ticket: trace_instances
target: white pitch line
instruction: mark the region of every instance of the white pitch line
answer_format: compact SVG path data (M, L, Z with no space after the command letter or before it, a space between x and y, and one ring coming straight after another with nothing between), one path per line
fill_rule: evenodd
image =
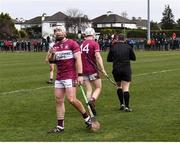
M42 86L44 87L40 87L32 89L24 89L16 90L8 92L4 92L0 93L0 95L3 95L16 93L23 92L27 92L31 91L36 90L47 88L54 87L52 86Z
M53 87L55 86L42 86L44 87L40 87L32 89L22 89L8 92L4 92L0 93L0 95L12 94L15 93L24 92L28 92L41 89ZM172 69L166 70L156 71L148 73L144 73L135 75L132 76L134 77L138 77L148 75L157 74L161 73L170 72L178 70L180 70L180 68L176 69ZM108 80L106 79L101 79L104 80Z
M142 76L156 74L163 73L170 72L178 70L180 70L180 68L176 69L172 69L166 70L156 71L148 73L136 74L138 75L133 75L133 77L137 77Z
M133 77L139 77L143 76L156 74L170 72L180 70L180 68L176 68L178 69L172 69L166 70L156 71L148 73L145 73L133 75ZM106 79L101 79L104 80L108 80Z

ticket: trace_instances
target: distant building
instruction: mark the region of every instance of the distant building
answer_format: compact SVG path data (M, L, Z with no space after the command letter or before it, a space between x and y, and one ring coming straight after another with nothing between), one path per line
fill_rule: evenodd
M120 16L116 14L105 14L96 18L92 19L93 27L96 28L125 28L136 29L137 27L136 28L136 23L135 23L132 21L126 18Z
M14 21L15 27L18 31L22 29L22 26L25 21L23 18L18 19L17 17L16 19L12 19L13 23Z
M58 12L53 15L48 17L45 17L45 15L42 16L42 36L45 37L53 35L53 30L56 25L60 25L65 26L65 20L66 16L65 14L61 12Z
M27 20L22 24L22 28L29 28L34 26L41 27L41 16L38 16L29 20Z
M136 23L137 28L140 29L147 29L147 20L143 19L142 20L140 16L138 19L134 19L136 18L132 19L132 22Z
M55 15L49 16L48 18L44 17L46 16L42 17L42 36L46 38L48 36L52 36L53 34L53 30L56 25L61 25L66 27L66 21L67 15L63 14L65 13L59 12L57 13L53 14ZM80 17L81 27L82 28L78 29L78 28L77 26L75 30L71 27L67 29L67 32L72 33L78 33L78 30L81 30L81 31L86 30L84 29L91 26L91 23L90 22L86 23L83 22L83 19L86 17Z
M131 20L128 19L124 17L114 14L110 11L109 10L110 13L105 14L88 21L84 19L88 19L87 16L81 17L79 17L80 28L77 24L75 28L71 27L70 26L67 30L67 32L72 33L78 33L79 31L83 32L87 27L92 27L96 29L109 28L116 28L114 29L120 28L139 29L137 28L143 29L147 29L147 20L146 20L139 18L138 19L134 18ZM42 30L42 37L46 38L48 36L52 36L53 34L53 30L56 25L61 25L66 26L66 21L67 15L61 12L57 12L51 16L46 16L45 12L42 16L38 16L31 19L25 21L24 19L17 19L13 20L15 24L16 29L19 30L24 29L22 28L27 28L35 26L40 27Z

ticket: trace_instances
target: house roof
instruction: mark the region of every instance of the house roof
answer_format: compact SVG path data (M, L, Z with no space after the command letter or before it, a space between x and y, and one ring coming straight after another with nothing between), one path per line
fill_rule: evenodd
M112 14L108 15L105 14L96 18L92 19L92 21L94 24L103 23L124 23L122 22L127 23L134 23L132 21L128 19L123 17L116 14Z
M58 12L54 14L55 15L49 16L47 19L46 17L44 21L64 21L64 20L67 15L65 15L65 14L61 12Z
M136 20L131 20L136 23L137 27L147 27L147 20L143 19L134 19Z
M25 21L22 17L22 19L15 18L17 19L12 19L12 22L15 24L21 24L25 22Z
M16 24L22 23L16 19L12 19L12 22Z
M41 24L41 16L38 16L29 20L27 20L23 23L26 24Z
M65 14L61 12L58 12L53 15L51 16L46 16L44 21L64 21L64 18L67 16ZM23 23L26 24L41 24L42 20L41 22L42 18L42 16L38 16L29 20L27 20Z

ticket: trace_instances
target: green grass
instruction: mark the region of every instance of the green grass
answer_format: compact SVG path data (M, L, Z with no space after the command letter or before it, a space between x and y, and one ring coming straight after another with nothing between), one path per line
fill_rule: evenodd
M0 136L0 141L180 141L180 52L176 51L164 52L140 52L142 51L136 53L137 57L137 61L132 63L133 75L133 80L131 84L131 101L130 101L133 112L129 113L120 112L118 100L116 94L116 90L108 80L103 80L103 88L102 93L98 101L96 106L98 113L97 117L102 127L99 133L91 133L86 129L80 114L66 101L65 132L61 134L46 134L47 130L55 126L56 120L54 95L53 92L53 86L48 86L45 82L49 76L49 65L44 63L44 58L47 53L0 53ZM102 53L104 59L104 63L111 78L112 76L111 72L112 68L112 64L106 62L107 53ZM83 103L84 101L79 90L77 96Z

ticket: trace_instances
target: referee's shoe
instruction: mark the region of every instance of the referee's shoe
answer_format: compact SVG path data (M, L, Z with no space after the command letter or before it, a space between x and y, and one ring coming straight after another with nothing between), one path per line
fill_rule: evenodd
M127 112L132 112L132 109L129 107L125 107L124 111Z

